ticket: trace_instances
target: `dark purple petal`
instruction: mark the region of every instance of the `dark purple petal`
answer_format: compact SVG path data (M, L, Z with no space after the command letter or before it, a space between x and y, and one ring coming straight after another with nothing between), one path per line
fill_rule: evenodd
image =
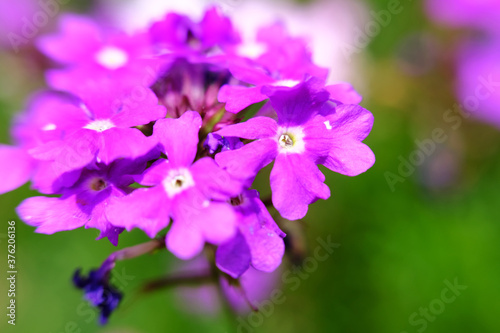
M219 269L234 278L240 277L250 266L251 257L250 250L243 235L238 232L235 237L219 246L216 252L216 264Z
M270 101L277 113L278 117L278 124L285 126L298 126L304 124L312 117L317 114L322 106L329 98L329 94L325 89L321 80L314 79L310 79L299 84L292 88L276 87L264 87L262 92L266 94L270 97Z
M217 152L237 149L241 148L244 144L238 138L232 137L225 138L218 134L213 133L209 133L204 143L204 148L208 150L210 154L214 154Z

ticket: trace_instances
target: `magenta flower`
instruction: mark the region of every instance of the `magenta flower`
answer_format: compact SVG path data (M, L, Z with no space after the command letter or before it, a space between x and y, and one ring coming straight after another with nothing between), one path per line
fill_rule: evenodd
M52 92L41 92L32 96L26 109L15 117L12 127L11 134L14 145L0 145L0 163L2 170L6 176L5 181L0 184L0 194L12 190L22 185L31 179L33 183L32 187L43 193L53 193L57 192L54 188L58 186L55 182L59 175L51 175L46 171L51 170L51 162L35 160L29 153L30 150L50 141L60 139L64 134L64 130L74 108L70 97ZM65 113L66 117L60 115Z
M145 169L147 160L158 156L154 154L132 161L123 159L115 162L108 166L101 163L96 165L92 168L84 169L78 181L72 186L62 189L62 196L58 198L52 197L32 197L25 200L17 207L17 212L21 219L30 225L37 227L36 232L47 234L51 234L56 232L75 229L83 226L100 230L99 239L107 237L112 244L117 245L119 235L124 229L110 223L107 216L109 202L113 198L121 197L130 192L129 185L134 182L132 175L138 175Z
M500 23L498 19L498 14L500 10L500 3L496 0L483 0L479 1L475 0L427 0L426 5L427 11L432 18L451 26L458 27L466 26L495 31L500 34Z
M227 173L217 166L214 160L207 157L198 160L193 164L196 155L198 143L198 132L201 125L201 117L197 112L189 111L177 119L163 119L156 122L153 137L157 139L167 156L168 160L161 159L156 162L137 180L140 184L153 187L137 189L128 196L113 201L110 206L108 216L113 224L130 230L136 227L145 231L150 237L154 237L160 230L168 226L171 218L173 222L166 238L167 248L181 259L188 259L194 257L201 251L205 242L220 244L233 236L236 230L236 215L233 209L226 201L232 197L239 195L242 189L241 183L231 178Z
M476 1L472 0L460 0L456 1L440 0L428 0L426 5L429 16L439 22L454 27L465 27L475 29L478 33L465 35L458 45L455 56L457 67L456 90L460 106L477 119L484 121L499 127L500 123L500 96L498 79L500 71L500 66L498 61L500 54L500 23L498 14L500 10L500 2L493 0ZM452 122L454 117L448 117Z
M144 135L137 129L131 127L147 124L165 116L166 112L165 108L157 104L158 100L151 90L145 89L140 98L135 97L130 89L121 89L118 84L110 80L104 80L95 82L88 82L78 87L80 100L72 104L61 105L50 113L43 113L46 118L46 129L59 131L62 135L56 140L52 140L38 146L30 151L33 157L40 160L52 162L50 171L56 175L61 175L81 169L95 160L99 163L109 164L118 158L125 158L134 159L144 155L152 149L156 143ZM51 122L54 117L64 120L61 128L57 128L58 124Z
M216 50L216 48L225 49L240 42L240 37L232 25L230 19L222 15L221 11L217 7L213 7L205 12L205 15L199 23L193 22L189 17L170 12L162 21L156 22L150 27L150 34L157 53L170 53L174 51L180 53L188 51L201 52L205 53Z
M254 141L240 149L222 152L216 155L216 161L233 176L251 181L259 170L274 160L275 162L270 178L273 204L283 217L293 220L303 218L307 212L308 205L319 199L327 199L330 195L330 190L324 183L324 176L316 165L321 164L334 171L351 176L358 175L372 166L375 160L373 153L362 141L370 132L373 122L373 117L370 112L357 105L338 105L328 100L329 95L327 91L318 88L316 80L310 80L292 88L276 89L270 93L270 101L278 116L278 121L265 117L256 117L245 122L225 127L216 133L224 137L237 137Z
M89 18L75 15L62 15L58 32L39 39L37 46L58 68L46 71L46 79L51 90L36 94L12 126L12 145L0 145L0 168L6 179L0 186L0 193L12 190L30 180L33 188L46 195L27 198L16 208L20 218L41 233L48 234L82 227L100 230L97 239L106 238L115 246L123 230L140 229L154 240L116 251L97 269L84 276L77 269L72 282L84 292L85 298L101 310L100 321L104 324L122 300L122 293L111 285L110 275L116 261L134 258L166 248L180 259L189 260L202 253L210 255L204 267L192 274L166 275L148 282L139 290L145 293L174 285L211 283L238 312L256 308L278 280L279 267L285 254L285 236L267 209L274 206L283 217L291 220L304 218L311 203L331 196L319 165L353 177L369 169L375 161L372 151L362 142L370 132L373 122L371 113L359 106L362 97L347 82L326 86L327 69L314 65L306 39L290 37L280 23L258 30L256 49L246 49L231 21L216 8L210 8L199 22L172 12L143 32L128 35L98 24ZM258 172L274 161L270 177L272 200L261 201L257 190L249 189Z
M238 228L239 232L230 240L220 245L217 250L216 257L217 268L235 278L238 278L251 266L258 270L266 272L273 272L281 263L285 248L283 239L285 235L279 228L267 210L265 206L259 198L259 193L255 190L247 190L233 203L238 219Z
M161 59L153 58L149 35L145 33L140 33L133 35L127 35L122 32L105 30L87 17L70 14L65 14L60 20L60 32L56 34L42 37L37 42L39 49L51 59L65 66L63 69L51 70L47 72L47 81L53 88L73 92L77 85L73 83L83 81L101 79L112 76L123 86L133 86L139 84L146 86L150 85L157 79L157 73L160 69Z
M498 60L500 56L500 38L490 40L485 44L478 42L470 42L466 44L458 54L458 61L456 90L461 104L476 118L496 126L500 128L500 84L498 78L500 78L500 64Z
M220 102L226 103L226 110L233 113L237 113L252 104L260 102L268 98L264 88L270 86L279 86L292 87L297 85L308 76L314 76L325 80L329 70L317 66L312 63L311 55L304 40L297 38L289 37L281 24L277 24L270 27L264 28L259 31L257 39L265 48L265 52L254 60L236 57L229 59L229 68L233 76L247 85L226 85L221 88L218 98Z

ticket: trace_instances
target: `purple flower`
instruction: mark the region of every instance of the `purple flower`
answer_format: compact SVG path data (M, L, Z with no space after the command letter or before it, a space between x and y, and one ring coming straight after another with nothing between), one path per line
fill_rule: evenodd
M276 269L271 273L263 272L251 267L236 280L231 279L227 276L221 276L213 283L208 283L193 287L191 286L187 287L181 286L177 288L176 294L181 302L180 303L186 311L214 315L223 309L223 301L219 298L223 296L229 304L233 310L240 314L244 314L256 309L264 301L270 297L271 293L280 283L281 273L280 269ZM174 274L185 275L206 276L210 276L211 272L209 263L205 257L199 256L189 261L183 261L178 269L176 269Z
M231 200L234 206L238 217L238 231L235 237L219 246L216 255L216 262L219 269L228 274L234 278L238 278L251 266L258 270L266 272L273 272L281 263L285 248L283 239L285 235L279 228L267 210L265 206L259 198L259 193L255 190L246 190L236 199Z
M319 199L327 199L330 195L330 189L322 182L326 179L316 165L321 164L334 171L351 176L355 176L365 171L373 165L375 159L371 150L361 142L370 132L373 122L373 117L370 112L357 105L338 105L328 100L329 94L318 86L317 80L309 80L293 88L279 88L270 93L270 101L278 116L278 121L265 117L256 117L245 122L225 127L216 133L224 137L238 137L254 141L237 150L222 152L216 155L216 161L233 176L251 181L260 169L275 160L270 179L273 204L283 217L293 220L304 217L310 204Z
M490 123L500 128L500 91L499 87L500 71L500 64L498 60L500 56L500 38L492 38L485 43L479 42L470 42L465 44L458 54L457 81L457 85L456 90L462 105L476 118Z
M147 161L158 156L153 154L133 161L122 159L108 166L101 163L82 171L79 179L75 184L61 190L62 194L61 198L39 196L26 199L17 207L17 212L21 219L30 225L37 227L36 232L47 234L83 227L100 229L99 239L106 237L116 246L118 241L118 236L124 229L110 223L107 215L109 209L108 205L112 198L122 197L131 191L128 186L134 182L132 175L140 174L145 169Z
M94 306L100 308L100 316L99 321L102 326L107 323L109 317L119 304L123 296L120 291L110 284L110 271L114 266L114 262L108 259L103 264L99 269L90 271L87 277L81 274L81 269L76 270L73 276L73 282L76 287L83 290L86 299Z
M172 217L173 223L166 237L167 248L181 259L190 259L201 251L205 242L220 244L233 236L236 230L236 216L233 209L226 201L230 198L238 195L242 189L241 183L233 179L215 163L213 159L207 157L198 160L193 164L197 152L198 142L198 134L201 124L201 117L197 112L189 111L177 119L163 119L156 122L153 135L162 146L169 160L159 159L137 180L140 184L153 187L137 189L128 196L113 201L110 206L108 216L113 224L130 230L135 227L142 228L151 238L168 225Z
M427 11L434 20L456 27L468 26L487 30L493 32L500 33L500 23L498 19L498 14L500 10L500 3L496 0L483 0L479 1L475 0L427 0L426 5Z
M165 116L166 112L165 108L157 104L158 100L151 90L145 88L139 98L130 89L120 88L119 84L111 80L82 83L77 96L81 99L73 104L62 103L50 112L41 113L40 117L45 117L46 125L45 129L49 131L56 130L60 138L49 141L29 151L38 160L51 161L51 169L47 171L58 176L81 169L95 160L99 163L109 164L118 158L125 158L134 159L144 155L152 149L156 143L138 130L131 127L147 124ZM59 126L57 122L52 122L55 118L63 120ZM78 177L77 172L73 178Z
M39 49L50 58L65 66L63 69L51 70L47 72L47 81L53 88L73 92L77 86L75 82L100 79L112 76L123 85L133 86L139 84L146 86L152 84L157 77L157 71L161 62L159 58L152 58L153 52L150 42L150 36L146 33L140 33L133 35L127 35L122 32L107 30L103 29L87 17L71 14L64 14L60 20L60 33L41 37L37 42Z
M164 20L154 23L150 29L150 34L156 49L157 53L169 53L175 51L179 52L188 51L201 52L205 53L218 48L224 49L239 42L240 38L237 32L235 31L229 18L223 16L218 7L213 7L205 12L204 16L200 22L196 23L186 16L173 13L167 14Z
M270 27L264 28L259 31L257 40L266 46L266 52L255 60L235 58L229 58L230 70L234 77L248 85L226 85L221 88L218 97L220 102L226 103L226 110L233 113L237 113L252 104L260 102L268 98L264 88L270 86L279 86L292 87L297 85L308 76L314 76L325 80L329 70L317 66L312 63L311 56L304 40L289 37L281 24L277 24Z
M14 145L0 145L0 163L2 171L5 176L5 181L0 184L0 193L8 192L22 185L31 179L34 183L33 187L43 193L54 193L53 184L58 175L52 176L43 170L50 169L50 162L36 160L29 154L29 150L50 141L59 139L63 136L67 121L67 117L61 117L62 114L70 115L74 107L71 103L71 99L66 96L57 93L44 91L33 95L28 104L26 110L16 116L12 125L11 134Z
M499 109L500 105L500 93L498 89L498 81L500 77L500 68L498 60L500 55L500 22L498 14L500 10L500 2L493 0L476 1L470 0L449 1L445 0L427 0L427 13L435 20L453 27L469 27L479 30L480 34L470 34L462 38L456 51L457 77L456 90L461 107L467 110L476 118L499 127L500 123Z

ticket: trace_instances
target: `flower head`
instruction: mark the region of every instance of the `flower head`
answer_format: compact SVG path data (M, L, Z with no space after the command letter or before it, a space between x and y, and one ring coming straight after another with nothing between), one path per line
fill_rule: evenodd
M216 155L216 161L235 177L252 180L259 170L274 160L274 165L271 176L272 201L283 217L293 220L303 218L307 211L308 205L319 199L327 199L330 195L329 188L323 183L325 179L316 164L322 164L334 171L351 176L357 175L367 170L374 162L374 156L370 149L361 142L371 130L373 119L371 113L357 105L339 105L329 100L329 93L318 86L317 81L309 80L293 88L274 89L270 94L270 101L278 116L278 121L265 117L252 118L245 122L225 127L216 133L222 136L255 140L240 149L222 152Z
M168 226L171 217L173 221L166 238L167 248L180 258L186 259L194 257L202 250L205 241L215 244L220 244L233 236L236 230L236 216L231 206L226 202L230 197L238 195L242 189L242 184L231 177L217 165L213 159L207 157L194 161L198 145L198 132L201 125L201 117L197 112L189 111L177 119L162 119L155 124L153 137L157 139L168 159L161 159L154 163L144 174L136 178L140 184L152 187L139 189L124 197L116 199L110 204L108 216L114 225L123 227L128 230L137 227L145 231L150 237L154 237L160 230Z
M78 288L84 290L85 299L92 305L100 309L100 314L99 321L102 326L107 323L109 317L118 306L123 296L121 292L110 284L110 272L115 263L107 259L100 268L95 270L91 270L87 276L82 275L80 269L76 270L73 276L73 283Z

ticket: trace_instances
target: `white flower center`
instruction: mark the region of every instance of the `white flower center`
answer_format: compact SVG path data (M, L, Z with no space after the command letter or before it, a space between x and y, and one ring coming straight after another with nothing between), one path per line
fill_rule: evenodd
M56 129L58 127L55 124L51 123L50 123L46 125L41 129L44 131L51 131Z
M305 150L305 144L304 137L305 135L301 127L290 127L286 128L278 128L278 134L277 138L279 146L279 153L303 153Z
M195 185L194 181L191 174L188 169L181 168L183 169L175 169L170 171L167 176L163 181L162 184L169 198L171 198L189 188Z
M127 53L123 50L119 48L111 46L107 46L98 51L95 56L96 61L101 65L111 70L117 69L125 65L128 61L128 57Z
M274 86L279 86L290 87L290 88L295 86L301 82L297 80L279 80L281 81L277 81L272 84Z
M98 132L102 132L108 129L115 127L115 126L111 120L107 119L100 119L92 121L83 127L84 128L96 131Z
M283 148L289 148L293 147L293 143L294 143L291 137L287 134L282 134L279 139L280 146Z
M256 42L247 42L238 46L237 51L238 55L254 59L257 58L266 52L267 48L268 47L264 44Z

